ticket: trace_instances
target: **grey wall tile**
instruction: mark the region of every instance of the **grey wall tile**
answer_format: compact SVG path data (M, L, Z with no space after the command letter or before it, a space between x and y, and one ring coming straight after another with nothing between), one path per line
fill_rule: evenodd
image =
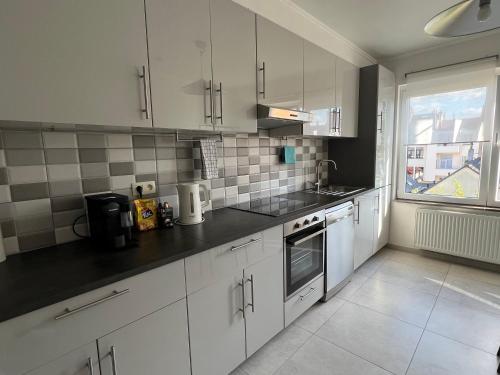
M81 178L85 178L106 177L109 176L109 164L107 163L83 163L85 164L80 164L81 172Z
M42 182L40 183L23 184L15 185L11 185L10 188L11 193L12 201L21 201L38 199L45 198L49 198L49 191L47 182Z
M132 137L133 143L133 147L136 148L141 148L145 147L146 148L155 146L155 142L154 137L153 135L133 135Z
M81 180L69 180L67 181L53 181L49 182L50 195L53 197L70 195L81 194L82 192Z
M46 231L53 229L53 224L51 215L36 215L38 216L24 217L17 218L15 223L16 227L16 231L18 236L39 232Z
M16 236L16 231L15 224L14 220L6 220L8 221L3 221L0 225L2 233L3 238L12 237L12 236Z
M82 181L83 193L87 194L90 193L94 193L108 191L110 190L110 182L109 178L105 177L106 178L99 178L83 179Z
M150 174L146 174L136 175L136 182L157 181L157 175L156 173L152 173Z
M174 147L175 145L175 136L173 135L158 135L155 137L155 141L156 147Z
M134 149L134 159L135 161L148 160L155 160L155 149L153 148L138 148Z
M163 148L157 148L156 151L156 158L159 160L171 160L176 158L176 153L175 148L170 147L166 148L167 147Z
M177 172L178 171L175 170L171 171L164 171L158 172L158 180L159 184L170 184L177 183Z
M78 163L78 149L46 149L45 152L46 164L73 164Z
M77 148L76 134L71 132L42 132L44 147L47 148Z
M8 180L7 169L5 168L0 168L0 185L7 185L9 183Z
M39 165L44 164L44 159L43 150L39 149L14 149L10 150L5 150L6 162L8 166L16 166Z
M177 159L188 159L193 157L193 149L191 148L177 148L176 151L176 155Z
M78 134L78 147L81 148L104 148L107 146L105 134Z
M72 196L55 197L51 198L51 206L52 212L57 212L71 210L76 210L84 208L84 198L80 195L74 195Z
M79 153L80 161L83 163L87 163L106 162L107 160L107 156L106 149L79 149Z
M40 131L3 131L4 148L9 149L42 149L42 139Z
M223 178L220 178L216 179L212 179L211 181L211 185L213 189L218 188L226 187L225 186L225 179Z
M53 216L54 227L59 228L59 227L72 226L76 219L77 219L83 215L85 215L85 210L83 209L79 209L75 210L58 212L54 213ZM85 218L81 218L78 222L85 222Z
M120 162L116 163L110 163L109 165L110 171L110 175L112 176L133 175L134 173L134 163L132 162Z
M18 237L19 247L20 250L23 251L31 250L50 246L55 245L55 236L54 231L49 231L28 235Z

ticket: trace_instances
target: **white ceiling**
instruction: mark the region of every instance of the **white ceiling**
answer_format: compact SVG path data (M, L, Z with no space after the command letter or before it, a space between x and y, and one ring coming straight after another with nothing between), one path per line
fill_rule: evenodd
M457 42L457 38L438 38L427 35L424 31L425 24L436 14L459 2L459 0L292 0L297 5L377 59L382 59L443 44L448 44L452 42Z

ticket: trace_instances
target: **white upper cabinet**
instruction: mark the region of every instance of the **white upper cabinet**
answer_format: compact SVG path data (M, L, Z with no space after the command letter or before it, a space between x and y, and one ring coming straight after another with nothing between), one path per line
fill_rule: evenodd
M209 0L146 0L146 14L148 30L148 43L150 63L151 85L151 93L153 106L154 126L161 128L173 128L199 130L213 130L212 118L213 114L211 86L212 82Z
M395 78L393 73L380 65L378 67L378 82L377 127L375 177L375 187L383 187L391 184L392 152L395 103Z
M257 16L257 43L258 93L258 102L262 104L294 109L303 109L303 40L298 36L262 17Z
M337 57L336 60L336 82L335 80L336 95L335 104L336 102L337 117L335 121L335 127L340 136L345 137L357 137L358 131L358 108L359 86L359 68L348 62Z
M256 108L257 99L256 94L256 53L255 14L229 0L211 0L211 24L212 46L213 81L214 88L213 101L215 130L220 131L246 132L251 133L257 131Z
M313 121L308 123L304 123L304 133L308 135L329 136L334 129L335 103L335 56L327 51L307 41L304 41L304 109L313 114Z
M151 126L149 98L148 62L143 0L44 0L17 0L3 2L0 14L0 43L2 54L0 61L0 120L103 125Z

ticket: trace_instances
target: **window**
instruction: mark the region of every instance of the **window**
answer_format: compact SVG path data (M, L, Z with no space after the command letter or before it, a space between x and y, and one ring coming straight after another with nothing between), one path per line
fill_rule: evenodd
M500 200L499 159L500 153L496 144L490 144L495 126L494 115L497 81L495 70L496 61L487 61L452 68L447 70L440 69L433 71L409 76L406 84L400 87L400 106L399 119L400 137L399 142L400 152L398 172L398 197L407 199L470 204L494 204ZM494 169L494 183L489 182L490 164Z

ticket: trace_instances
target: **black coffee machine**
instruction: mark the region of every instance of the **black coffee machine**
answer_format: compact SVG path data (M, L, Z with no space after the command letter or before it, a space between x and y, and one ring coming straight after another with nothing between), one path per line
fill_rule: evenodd
M86 196L87 210L87 215L91 239L104 248L110 248L114 249L126 247L132 240L132 227L133 223L132 214L128 196L112 193L106 193L94 195Z

